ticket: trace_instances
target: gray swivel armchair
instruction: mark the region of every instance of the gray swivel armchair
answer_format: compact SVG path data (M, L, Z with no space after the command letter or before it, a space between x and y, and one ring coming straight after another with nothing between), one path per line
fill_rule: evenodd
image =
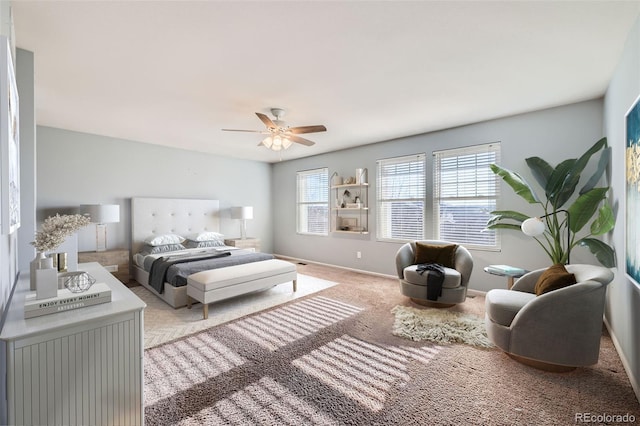
M485 322L488 336L493 343L513 358L525 364L550 371L568 371L577 367L595 364L598 360L602 329L606 287L614 278L612 270L600 266L576 264L566 266L567 272L574 274L578 283L536 296L534 288L538 279L545 269L541 269L530 272L521 277L510 290L494 289L487 292Z
M454 268L444 268L445 274L442 286L442 294L435 300L427 300L427 287L428 273L420 274L418 270L418 266L415 262L416 241L402 245L396 255L396 267L402 294L412 299L415 303L436 307L448 307L465 301L469 282L473 266L473 259L468 250L459 244L454 255ZM454 243L440 240L421 240L416 242L432 245L449 245Z

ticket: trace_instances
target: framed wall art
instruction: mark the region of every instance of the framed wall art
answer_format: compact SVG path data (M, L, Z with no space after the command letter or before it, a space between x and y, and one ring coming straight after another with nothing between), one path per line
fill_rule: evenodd
M20 227L20 191L19 108L19 101L14 68L9 40L3 36L0 40L0 176L0 205L1 209L0 226L3 234L11 234Z
M626 182L625 195L626 199L625 206L625 272L628 278L632 280L636 285L640 286L640 251L638 248L640 244L640 224L637 219L640 214L640 105L640 96L638 96L625 116L625 161L626 169L625 174Z

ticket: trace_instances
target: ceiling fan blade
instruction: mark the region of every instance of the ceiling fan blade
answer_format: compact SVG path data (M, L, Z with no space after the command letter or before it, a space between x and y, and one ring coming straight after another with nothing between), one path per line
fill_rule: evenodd
M256 114L261 121L268 127L266 128L277 128L277 126L273 122L267 115L260 113L256 112Z
M287 132L294 134L314 133L319 132L323 132L327 130L325 126L323 125L313 125L309 126L303 126L291 127L287 129Z
M315 144L315 142L309 140L298 136L292 135L288 135L287 138L292 141L298 143L308 146L311 146Z
M269 133L262 130L252 130L234 129L221 129L222 131L226 131L243 132L262 133L264 134Z

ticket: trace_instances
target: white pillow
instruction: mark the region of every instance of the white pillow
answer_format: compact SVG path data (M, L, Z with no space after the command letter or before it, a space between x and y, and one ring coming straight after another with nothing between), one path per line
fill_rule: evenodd
M203 232L202 232L188 236L188 239L192 241L202 242L203 241L223 241L224 239L224 235L216 232L207 231Z
M162 235L153 235L146 238L144 242L152 246L157 246L169 244L179 244L185 241L184 237L174 234L164 234Z

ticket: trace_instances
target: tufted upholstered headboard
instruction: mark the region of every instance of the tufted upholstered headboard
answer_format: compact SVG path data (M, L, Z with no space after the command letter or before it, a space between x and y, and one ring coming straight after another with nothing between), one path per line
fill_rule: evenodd
M219 232L219 200L157 198L132 198L131 205L131 222L132 250L133 254L140 252L144 239L152 235L158 235L172 233L184 236L204 231L210 231Z

